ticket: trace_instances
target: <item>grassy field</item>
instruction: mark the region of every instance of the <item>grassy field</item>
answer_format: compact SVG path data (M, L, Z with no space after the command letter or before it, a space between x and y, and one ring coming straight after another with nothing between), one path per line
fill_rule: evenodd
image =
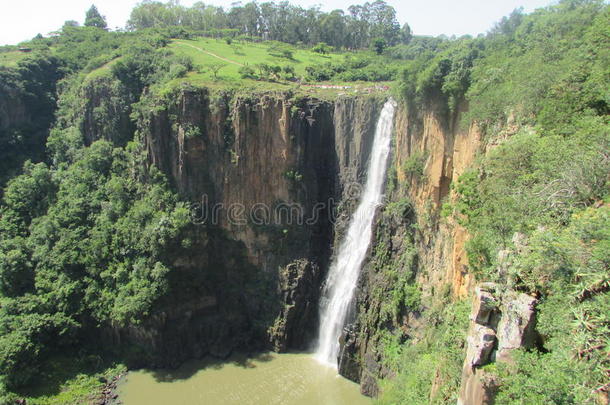
M11 51L9 52L0 52L0 66L12 67L16 66L19 61L27 56L27 54L19 51Z
M242 66L249 66L256 70L256 65L263 63L270 65L293 66L296 78L305 76L307 66L343 61L346 55L366 54L367 50L356 53L331 53L324 55L282 43L271 41L257 43L246 41L233 41L230 45L223 39L201 38L196 40L175 39L167 47L175 54L191 57L195 68L184 77L169 81L155 91L163 92L169 91L182 83L188 83L198 87L206 87L212 90L238 90L244 92L292 91L296 95L331 99L341 95L386 92L392 83L388 82L341 82L337 81L327 82L306 83L284 80L270 81L242 78L239 71ZM111 66L121 58L112 61L88 73L84 78L93 79L109 73ZM210 68L214 64L219 64L223 66L215 77ZM283 50L292 53L290 58L280 56Z
M278 91L292 90L299 94L327 98L334 97L342 94L369 93L387 89L390 83L386 82L373 83L369 82L329 83L303 84L287 81L274 82L245 79L240 76L239 69L243 66L249 66L255 69L256 65L262 63L271 65L290 66L294 68L296 77L301 77L305 75L305 68L310 65L317 65L325 63L342 61L347 53L331 53L324 55L292 46L288 44L271 41L257 43L245 41L233 41L230 45L223 39L202 38L195 40L175 40L168 46L175 54L189 56L193 59L196 69L184 78L174 80L169 83L170 87L185 81L197 86L222 89L233 87L253 91ZM223 65L215 78L209 66L213 64ZM291 58L279 56L282 50L289 50L292 54Z
M288 44L269 41L258 43L243 41L234 41L229 45L222 39L203 38L196 40L176 40L169 46L177 55L187 55L192 57L195 64L199 66L201 72L195 77L191 77L195 80L210 80L215 79L207 66L214 63L221 63L225 65L217 75L224 80L241 80L239 72L240 67L246 65L253 67L257 64L262 63L284 66L290 65L294 68L297 76L304 75L306 66L341 60L343 55L335 53L324 55L293 47ZM292 58L280 57L281 50L289 50L292 54Z

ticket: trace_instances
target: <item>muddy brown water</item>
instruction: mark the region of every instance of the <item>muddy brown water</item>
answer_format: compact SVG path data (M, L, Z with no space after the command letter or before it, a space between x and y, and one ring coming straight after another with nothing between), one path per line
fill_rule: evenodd
M235 356L223 362L206 360L188 362L176 370L141 370L128 373L118 388L119 398L124 405L259 405L366 405L373 403L370 399L360 394L358 385L338 375L335 370L319 363L309 354L286 354L266 353L249 358L242 356Z

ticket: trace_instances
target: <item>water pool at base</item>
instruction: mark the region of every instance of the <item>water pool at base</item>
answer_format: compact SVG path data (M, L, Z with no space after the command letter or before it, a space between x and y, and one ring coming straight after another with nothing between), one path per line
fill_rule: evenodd
M242 405L246 404L267 405L350 405L371 404L372 400L360 394L358 385L337 375L336 371L321 364L309 354L287 354L265 353L253 357L235 356L225 361L204 360L187 362L177 370L143 370L130 372L118 388L119 398L124 405Z

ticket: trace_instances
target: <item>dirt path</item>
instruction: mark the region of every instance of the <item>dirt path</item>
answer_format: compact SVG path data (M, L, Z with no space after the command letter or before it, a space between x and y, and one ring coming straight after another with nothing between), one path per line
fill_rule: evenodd
M224 61L238 66L244 66L243 64L236 62L226 58L222 57L211 52L205 50L196 46L178 41L175 42L181 45L188 46L206 54Z

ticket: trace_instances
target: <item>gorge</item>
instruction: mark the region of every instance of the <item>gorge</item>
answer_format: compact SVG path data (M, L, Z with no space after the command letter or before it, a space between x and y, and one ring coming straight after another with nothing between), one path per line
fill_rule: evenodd
M70 21L54 34L0 49L0 405L147 403L376 403L381 405L608 404L608 326L610 322L610 207L609 6L600 0L564 0L526 15L518 9L480 37L430 37L412 34L408 25L398 25L393 8L381 0L350 8L350 14L278 3L237 3L225 11L222 7L151 2L136 5L128 29L109 30L95 6L88 11L86 26Z

